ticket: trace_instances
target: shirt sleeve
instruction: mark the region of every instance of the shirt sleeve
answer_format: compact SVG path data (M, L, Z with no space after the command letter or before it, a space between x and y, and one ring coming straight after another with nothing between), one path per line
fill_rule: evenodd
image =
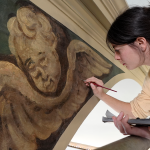
M150 70L146 76L145 81L144 81L141 93L134 99L130 102L131 106L131 110L133 114L137 119L137 117L141 118L145 118L149 116L150 116Z

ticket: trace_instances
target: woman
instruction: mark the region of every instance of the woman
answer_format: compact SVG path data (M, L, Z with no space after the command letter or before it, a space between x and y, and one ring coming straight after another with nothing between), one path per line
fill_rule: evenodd
M106 42L109 48L114 51L116 60L120 61L120 63L130 70L134 69L142 65L146 65L150 66L150 7L134 7L127 10L122 14L118 16L110 28L107 35ZM120 113L118 117L113 117L114 124L120 131L122 133L126 135L135 135L143 137L150 139L150 132L148 127L131 127L127 122L129 118L145 118L150 116L150 90L149 92L150 84L150 71L146 76L142 91L134 100L129 103L123 102L108 95L104 93L103 89L100 87L98 87L91 83L90 85L95 95L115 110ZM94 82L103 86L103 82L94 77L86 79L86 85L89 87L88 82Z

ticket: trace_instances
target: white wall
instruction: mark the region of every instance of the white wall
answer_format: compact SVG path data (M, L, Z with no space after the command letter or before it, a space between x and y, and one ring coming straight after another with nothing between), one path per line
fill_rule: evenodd
M127 4L131 7L132 6L145 6L150 5L150 2L147 0L126 0Z

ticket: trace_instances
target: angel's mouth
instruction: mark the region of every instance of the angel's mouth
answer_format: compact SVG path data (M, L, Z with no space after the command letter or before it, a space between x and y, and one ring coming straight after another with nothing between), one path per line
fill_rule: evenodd
M44 88L46 88L48 92L55 92L56 90L56 85L53 83L55 83L53 79L49 76L47 82L46 80L43 84Z
M49 75L47 79L43 84L44 88L45 88L50 85L50 77Z

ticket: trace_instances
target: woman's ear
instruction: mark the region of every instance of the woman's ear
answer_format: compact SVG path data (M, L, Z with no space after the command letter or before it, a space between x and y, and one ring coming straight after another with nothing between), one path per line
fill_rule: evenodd
M142 52L145 52L147 48L147 40L143 37L139 37L135 40L134 44L142 50Z

